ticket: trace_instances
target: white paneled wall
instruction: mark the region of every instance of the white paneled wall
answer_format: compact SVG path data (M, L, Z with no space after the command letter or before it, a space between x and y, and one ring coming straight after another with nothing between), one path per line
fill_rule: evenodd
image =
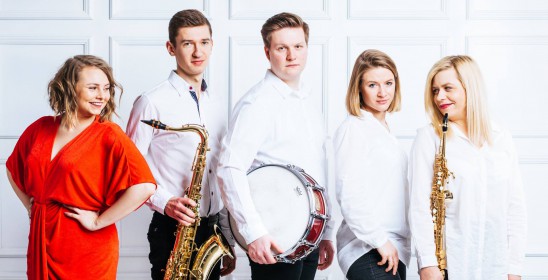
M0 279L25 279L28 220L25 212L8 184L5 174L5 162L23 129L37 118L51 113L47 103L46 85L58 68L69 56L85 53L101 56L110 62L125 91L120 103L118 123L124 128L135 96L165 79L175 63L165 50L168 20L178 9L193 8L203 11L213 24L214 49L211 62L206 74L211 90L224 105L218 114L228 119L232 107L245 92L263 76L268 63L265 57L259 30L266 19L278 12L289 11L301 15L311 26L308 66L303 76L314 91L315 104L324 113L326 128L332 134L345 116L344 99L349 76L356 56L366 48L382 49L395 60L400 72L403 96L403 110L392 116L392 128L405 147L410 147L417 128L427 123L423 108L423 90L427 72L435 61L448 54L470 54L478 61L486 79L492 112L497 120L512 131L519 152L529 211L529 230L525 279L548 279L548 225L546 221L548 184L545 178L548 170L548 90L544 83L548 77L548 2L537 0L421 0L417 1L333 0L272 1L262 0L164 0L150 1L138 0L82 1L66 0L41 1L35 0L0 0ZM147 231L151 213L145 206L119 223L120 247L119 279L149 279ZM238 268L228 279L250 279L246 256L239 250ZM330 269L317 273L317 279L344 279L336 261ZM408 279L418 279L414 259L408 273Z

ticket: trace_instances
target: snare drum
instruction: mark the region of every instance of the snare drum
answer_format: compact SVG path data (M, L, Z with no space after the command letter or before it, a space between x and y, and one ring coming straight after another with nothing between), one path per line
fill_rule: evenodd
M267 164L248 171L248 178L251 196L255 207L260 216L265 227L278 246L283 250L282 254L275 255L277 262L293 263L305 257L316 248L321 240L328 219L327 212L327 206L323 188L309 175L301 168L291 165ZM247 244L237 229L236 221L230 216L230 227L235 238L240 247L247 251Z

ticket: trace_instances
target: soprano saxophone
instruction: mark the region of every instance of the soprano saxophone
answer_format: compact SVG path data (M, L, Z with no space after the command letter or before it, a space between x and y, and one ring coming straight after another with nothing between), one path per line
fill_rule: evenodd
M228 246L224 243L216 225L215 232L199 249L195 242L196 233L200 222L199 213L199 203L201 196L201 184L204 171L206 167L206 152L209 150L208 145L208 134L206 130L203 126L195 124L188 124L184 125L180 128L173 128L155 120L142 120L142 122L159 129L184 132L189 131L197 133L201 139L197 149L192 167L193 174L190 186L186 192L186 196L198 204L194 207L190 207L196 216L196 222L189 226L184 226L180 223L178 224L175 243L166 267L165 272L164 280L185 280L189 279L196 280L203 280L208 279L212 270L220 259L226 255L233 259L231 252ZM197 252L194 258L191 257L194 252Z
M445 225L446 205L446 199L452 199L453 195L446 187L449 181L450 176L454 178L454 174L447 169L447 162L445 154L446 134L448 127L448 114L445 114L443 119L441 140L439 150L435 157L434 168L434 173L432 186L432 190L430 198L430 206L434 228L434 235L436 250L436 255L438 263L438 266L444 278L447 270Z

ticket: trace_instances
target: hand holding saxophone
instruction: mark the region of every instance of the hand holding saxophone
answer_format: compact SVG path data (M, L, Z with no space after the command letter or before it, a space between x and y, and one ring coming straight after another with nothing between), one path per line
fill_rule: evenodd
M419 273L420 273L420 279L423 280L442 280L444 279L442 274L438 267L434 266L430 266L432 267L426 267L421 269Z
M196 207L197 203L193 200L187 197L172 197L166 205L164 209L164 213L169 216L181 223L185 226L188 226L194 223L196 215L189 207Z

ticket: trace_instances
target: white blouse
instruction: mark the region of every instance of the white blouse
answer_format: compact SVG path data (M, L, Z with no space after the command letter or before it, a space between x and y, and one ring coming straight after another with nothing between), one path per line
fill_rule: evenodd
M453 199L446 202L446 238L447 266L450 279L507 279L508 274L521 275L526 243L526 213L524 195L517 156L511 136L508 132L497 128L493 129L493 145L484 144L480 149L472 144L456 125L450 123L449 130L453 131L453 136L446 139L446 156L448 169L453 172L455 179L451 179L447 187L453 194ZM433 174L433 164L440 142L431 125L419 129L413 145L410 158L410 182L411 186L410 221L413 243L416 249L419 269L430 266L437 266L433 233L433 224L430 212L430 197Z
M410 235L407 217L407 211L409 203L407 173L407 156L395 136L390 133L371 113L361 109L361 117L348 116L338 129L334 137L334 144L336 173L336 195L344 219L337 233L338 258L341 269L346 275L350 266L360 257L371 250L380 247L389 240L397 249L400 260L408 266L410 258Z

